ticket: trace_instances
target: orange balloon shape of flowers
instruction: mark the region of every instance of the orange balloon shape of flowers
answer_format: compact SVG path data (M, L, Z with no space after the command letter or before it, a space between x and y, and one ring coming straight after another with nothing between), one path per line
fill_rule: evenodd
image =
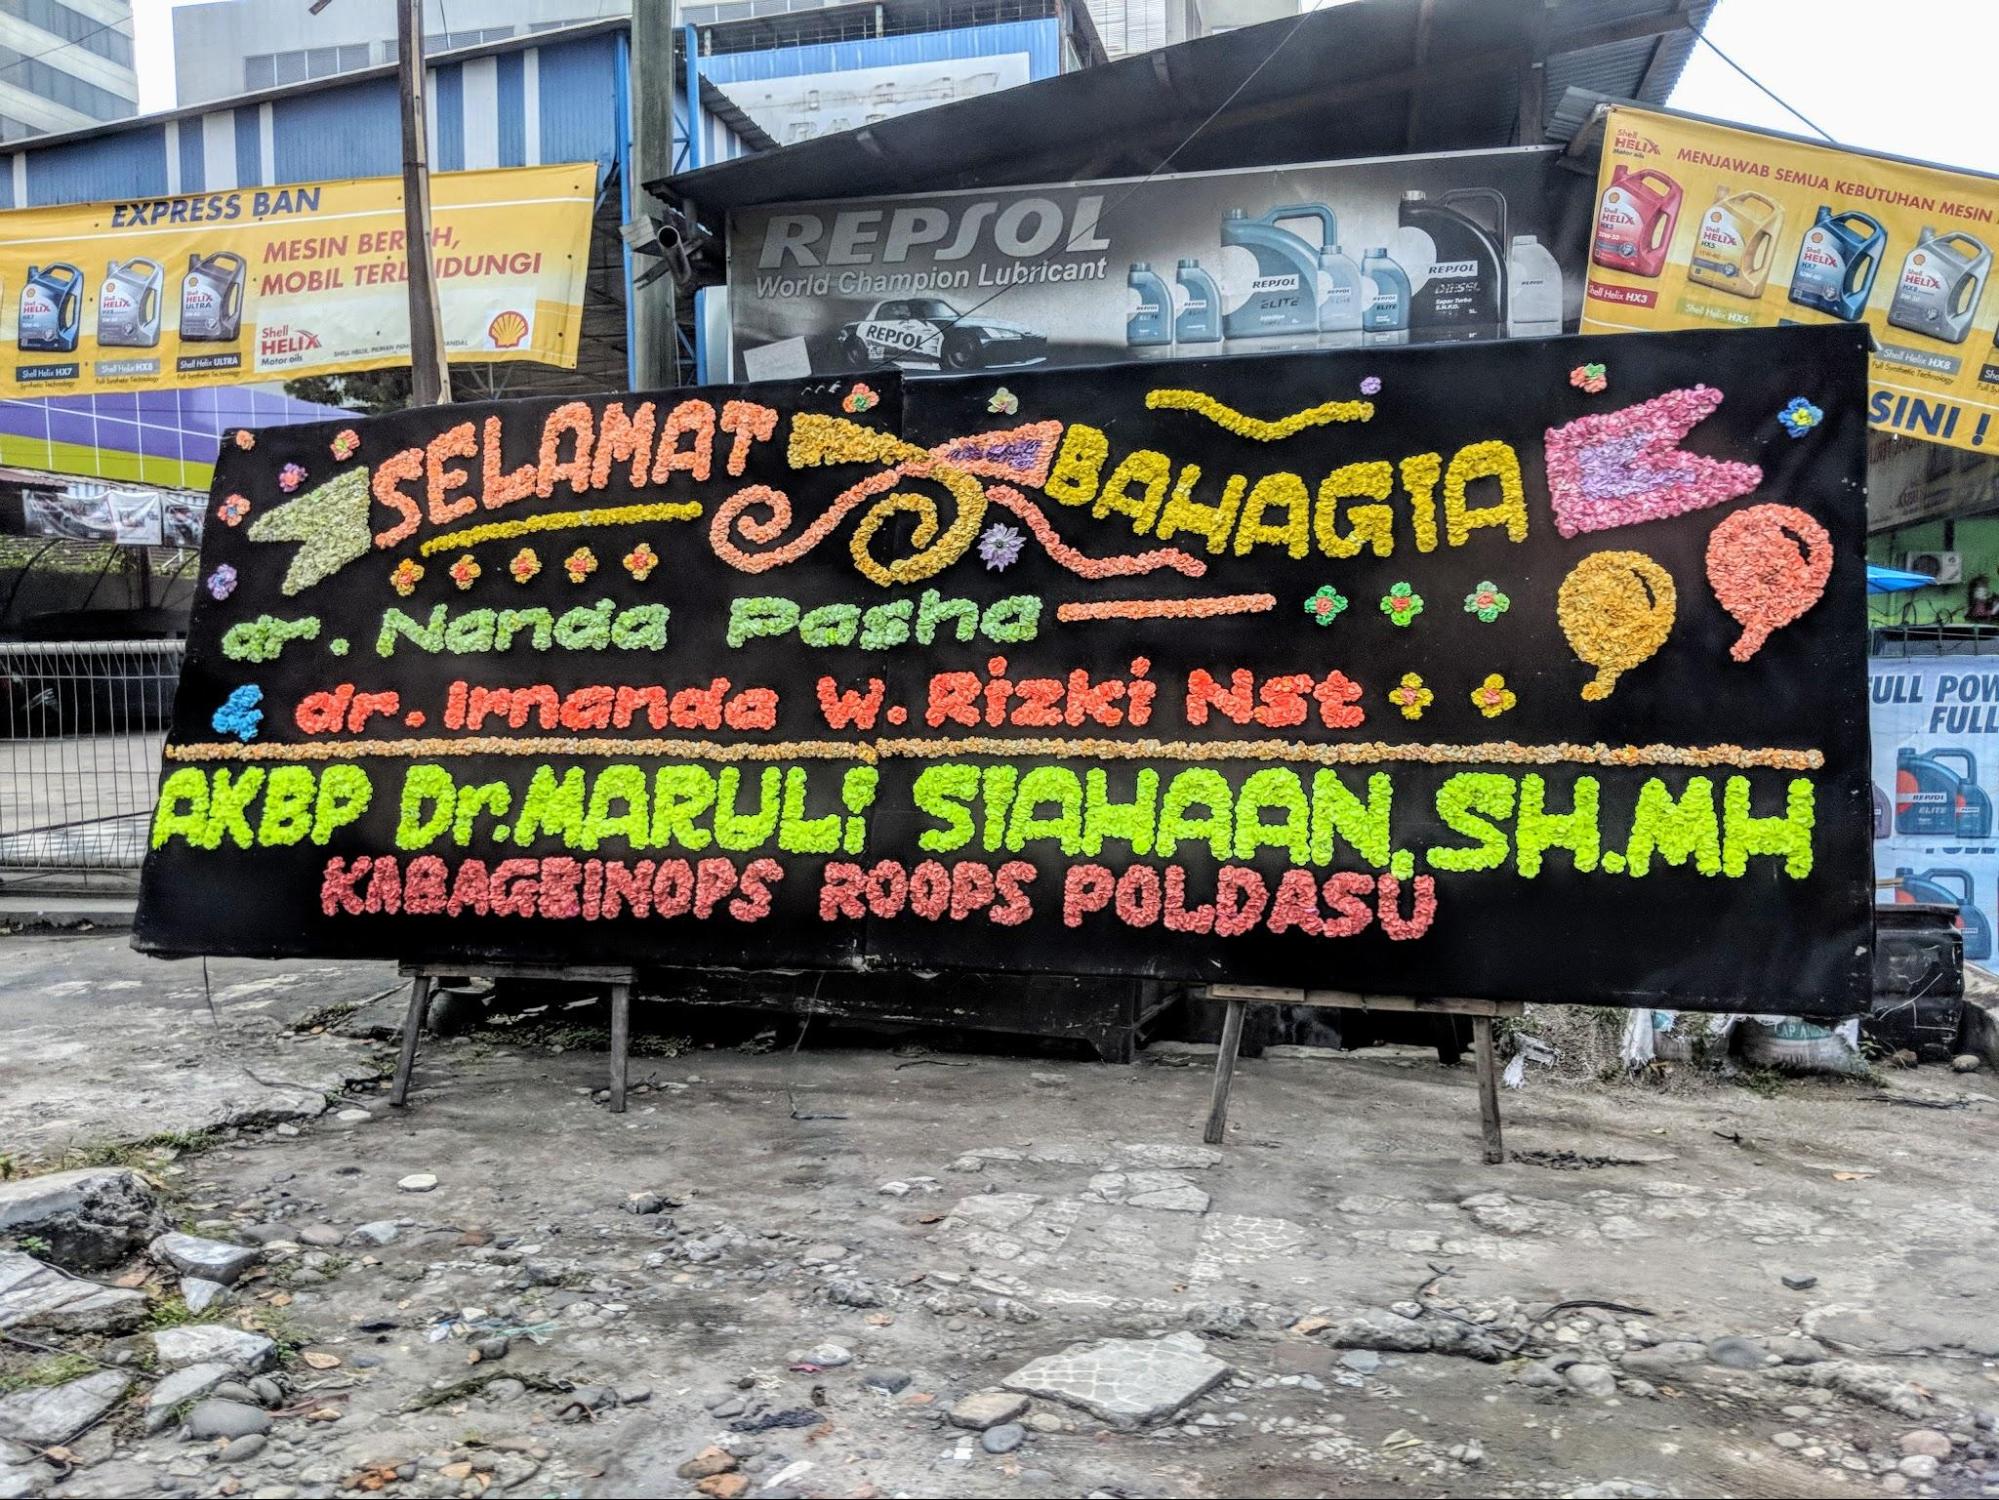
M1793 505L1762 504L1739 511L1723 520L1710 535L1706 555L1708 580L1723 608L1745 627L1742 635L1729 652L1737 662L1746 662L1760 650L1771 634L1798 619L1821 599L1833 563L1833 544L1822 524Z

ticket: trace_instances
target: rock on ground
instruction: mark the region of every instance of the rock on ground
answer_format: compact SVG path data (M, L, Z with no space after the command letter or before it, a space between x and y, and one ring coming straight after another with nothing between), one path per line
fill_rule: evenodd
M273 1417L259 1408L227 1400L209 1399L198 1402L189 1413L186 1432L191 1439L200 1440L218 1438L239 1439L246 1436L267 1434L273 1425Z
M96 1270L115 1265L167 1227L152 1190L141 1175L129 1169L80 1169L0 1183L0 1234L15 1238L34 1237L49 1246L46 1258L60 1266L78 1270Z
M157 1382L146 1400L145 1428L150 1433L165 1427L172 1419L175 1409L184 1403L208 1395L236 1374L227 1364L211 1362L191 1365L166 1375Z
M1011 1373L1001 1382L1007 1389L1057 1400L1080 1407L1116 1427L1133 1427L1164 1420L1228 1376L1231 1366L1209 1354L1200 1339L1191 1333L1177 1333L1150 1339L1112 1339L1092 1344L1074 1344L1057 1354L1037 1359Z
M146 1297L137 1290L104 1287L69 1275L18 1251L0 1251L0 1329L43 1329L61 1332L123 1333L135 1328L146 1310Z
M29 1389L0 1398L0 1437L39 1447L61 1444L109 1410L125 1394L132 1378L118 1371L103 1370L62 1385Z
M1009 1391L981 1391L963 1397L949 1409L948 1419L952 1426L982 1431L1002 1424L1011 1423L1026 1411L1029 1404L1028 1397Z
M172 1371L199 1364L217 1363L240 1375L255 1374L269 1367L276 1358L275 1341L263 1335L215 1324L205 1324L162 1329L151 1335L161 1365Z
M149 1252L154 1258L171 1266L184 1275L197 1277L230 1286L263 1255L259 1247L231 1244L181 1232L172 1232L160 1236L150 1243Z

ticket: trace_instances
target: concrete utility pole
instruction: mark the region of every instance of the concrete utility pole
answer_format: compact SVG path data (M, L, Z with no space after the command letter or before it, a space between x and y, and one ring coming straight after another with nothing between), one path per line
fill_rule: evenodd
M647 198L642 184L670 175L674 165L673 104L677 79L674 58L678 8L673 0L633 0L630 61L629 120L631 182L626 188L634 216L643 214ZM640 390L678 383L677 313L674 278L668 273L640 289L626 288L631 301L632 377ZM698 115L698 101L689 106Z
M431 210L424 89L426 73L423 45L422 0L397 0L404 194L413 405L441 404L451 401L449 377L441 328L441 314L432 257Z

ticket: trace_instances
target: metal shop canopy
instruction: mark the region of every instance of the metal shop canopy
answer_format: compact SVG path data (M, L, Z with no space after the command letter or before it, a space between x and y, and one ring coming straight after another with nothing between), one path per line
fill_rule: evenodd
M646 183L651 192L711 216L751 204L1143 175L1169 164L1177 172L1539 143L1569 89L1658 104L1670 93L1714 0L1362 0L1183 44Z

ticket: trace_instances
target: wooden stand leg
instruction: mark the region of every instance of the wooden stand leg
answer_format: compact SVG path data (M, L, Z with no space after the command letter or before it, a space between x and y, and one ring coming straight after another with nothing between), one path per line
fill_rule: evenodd
M422 1027L425 1020L432 981L428 975L419 974L412 977L410 1001L397 1069L394 1078L390 1102L393 1108L405 1105L412 1078Z
M1246 1003L1239 1000L1229 1000L1227 1006L1217 1061L1210 1113L1203 1139L1209 1144L1221 1144L1224 1140L1230 1092L1245 1019Z
M1501 1164L1505 1160L1499 1110L1499 1080L1492 1018L1488 1016L1472 1016L1471 1021L1474 1037L1484 1150L1483 1159L1486 1164Z
M615 983L610 986L611 1014L610 1098L608 1111L619 1114L626 1112L626 1094L628 1078L628 1062L631 984Z

